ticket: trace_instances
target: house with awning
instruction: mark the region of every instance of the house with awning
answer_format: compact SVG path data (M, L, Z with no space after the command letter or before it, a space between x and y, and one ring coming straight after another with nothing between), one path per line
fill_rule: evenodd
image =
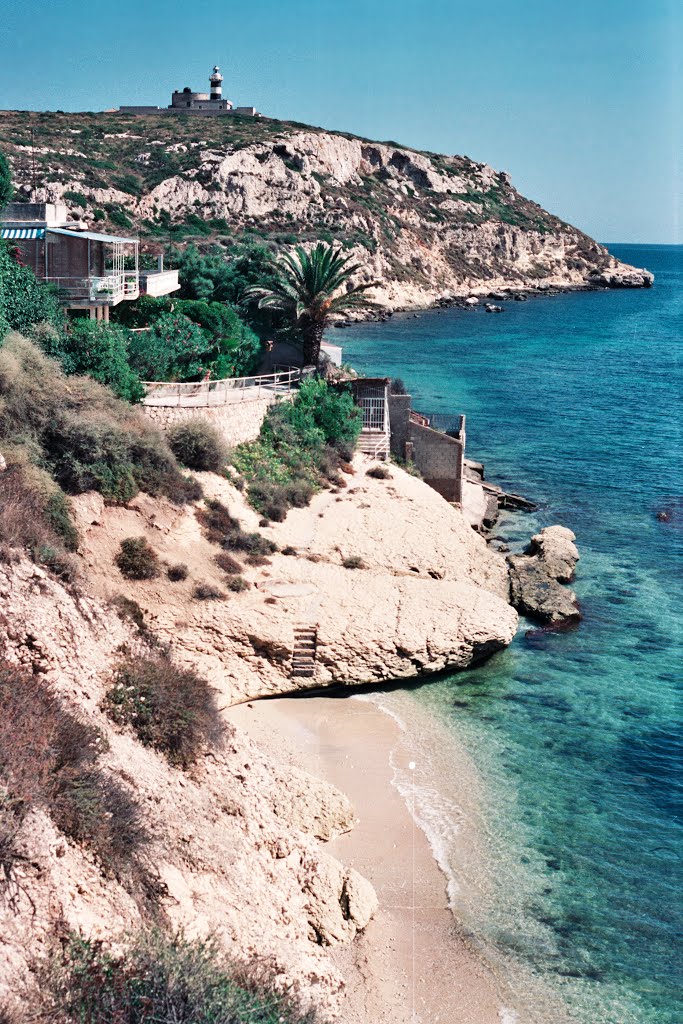
M156 271L141 271L139 265L139 240L133 237L113 235L85 229L79 221L68 221L66 205L44 203L11 203L0 213L0 237L12 244L18 261L31 268L37 277L54 287L60 301L69 310L88 310L92 319L109 320L109 309L122 301L132 301L144 293L156 296L169 294L179 289L178 270L163 270L162 256Z

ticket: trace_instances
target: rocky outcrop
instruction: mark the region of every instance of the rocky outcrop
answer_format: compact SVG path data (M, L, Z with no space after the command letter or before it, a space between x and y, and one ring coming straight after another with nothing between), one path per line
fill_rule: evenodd
M192 594L198 580L224 590L225 581L214 560L217 549L206 540L192 511L140 496L126 508L93 509L90 497L79 497L73 501L91 590L99 597L110 595L113 580L122 594L141 605L155 634L173 645L179 658L199 667L228 703L312 687L383 682L466 668L508 645L515 633L518 617L508 603L509 589L505 560L471 529L462 514L421 481L392 465L388 481L366 475L370 460L358 455L338 494L328 491L316 495L308 508L290 510L285 522L261 530L289 555L274 553L262 568L243 567L250 589L221 601L194 601ZM170 586L165 579L134 583L121 578L113 562L121 538L144 534L165 561L188 564L188 580ZM200 475L206 495L220 499L248 530L258 529L258 516L231 482L212 474ZM296 634L302 627L316 632L316 652L311 675L295 675L292 662Z
M265 119L246 126L220 119L198 119L183 124L183 143L178 143L176 118L155 119L147 131L146 119L107 114L107 127L121 129L97 135L97 116L68 114L68 127L59 113L41 116L41 139L45 139L41 189L47 201L68 201L74 219L106 226L108 216L115 231L128 218L150 241L165 235L169 219L191 237L193 221L200 217L206 222L198 241L222 241L228 222L233 237L246 231L269 237L276 246L287 247L299 238L325 237L343 242L361 266L358 280L380 282L372 296L379 305L394 308L421 307L474 293L486 295L508 289L530 291L558 288L649 286L652 274L620 263L603 246L522 196L514 187L508 174L461 156L445 156ZM12 112L0 124L0 142L12 161L20 195L30 196L30 163L24 154L31 141L25 116ZM63 151L65 129L75 138L87 132L90 153Z
M568 624L579 620L581 615L576 595L565 586L573 580L579 554L574 542L576 538L572 531L559 525L545 528L532 538L525 554L508 556L512 604L520 613L548 625Z

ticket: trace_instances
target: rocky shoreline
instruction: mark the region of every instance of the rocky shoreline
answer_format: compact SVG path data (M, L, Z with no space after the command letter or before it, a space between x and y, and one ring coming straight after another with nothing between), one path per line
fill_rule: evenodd
M555 297L564 294L598 292L604 292L617 289L650 288L654 283L654 274L644 269L625 267L617 271L597 273L594 280L577 283L557 284L542 283L534 286L505 287L492 290L476 289L466 291L462 294L447 294L437 297L427 304L400 305L379 310L358 310L335 319L331 326L337 329L351 327L360 322L387 322L396 314L412 315L418 317L421 313L451 309L470 310L482 309L488 313L501 313L508 310L509 306L500 306L501 302L523 302L533 299Z

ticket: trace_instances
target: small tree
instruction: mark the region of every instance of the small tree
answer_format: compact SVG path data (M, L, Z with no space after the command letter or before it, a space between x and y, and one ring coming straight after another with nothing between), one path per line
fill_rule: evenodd
M0 210L10 202L14 193L11 170L7 159L0 150Z
M63 361L68 373L87 374L111 388L118 397L131 402L138 402L145 394L140 379L128 362L128 332L119 325L81 319L72 322L64 349Z

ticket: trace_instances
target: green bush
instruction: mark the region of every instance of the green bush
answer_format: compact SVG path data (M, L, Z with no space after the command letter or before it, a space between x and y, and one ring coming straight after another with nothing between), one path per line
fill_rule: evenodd
M120 544L120 549L115 558L115 562L122 575L129 579L138 580L146 580L158 577L160 573L159 558L145 537L125 538Z
M63 833L92 850L106 868L118 872L132 863L147 840L135 805L126 792L98 767L98 758L107 747L100 733L67 711L58 697L49 689L43 678L0 660L0 778L19 816L23 817L32 806L44 809Z
M119 398L131 402L139 402L144 396L144 390L139 377L128 363L128 332L118 325L80 318L71 321L63 349L62 361L66 372L76 374L87 374L110 388Z
M11 170L8 161L4 155L0 150L0 211L12 200L14 191L13 187Z
M35 324L46 322L53 324L58 338L62 336L64 324L64 315L55 297L48 287L39 283L30 268L20 265L13 256L11 243L0 241L0 341L9 330L28 333Z
M255 372L261 357L262 345L257 335L244 323L235 308L223 302L169 298L156 298L142 296L134 303L123 303L116 311L117 321L130 328L154 327L164 317L172 314L186 317L202 331L205 339L204 367L214 380L237 376L247 376ZM172 362L161 346L158 336L145 331L134 340L135 360L155 373L147 373L145 379L162 380L171 370Z
M204 376L212 361L212 342L206 333L186 316L175 313L164 313L153 325L149 331L133 334L130 341L129 356L131 365L144 381L190 381Z
M167 436L171 449L178 460L188 468L198 471L210 471L218 473L224 468L227 457L227 448L217 430L209 423L199 418L175 425L168 431Z
M84 194L78 191L70 191L68 190L63 193L63 199L68 203L79 206L81 208L86 208L88 204L88 200Z
M225 584L231 592L242 592L250 588L250 584L243 576L230 576Z
M103 708L119 725L130 725L142 743L162 752L171 764L186 769L195 762L203 746L220 744L224 726L211 688L205 680L191 670L178 667L164 656L132 658L123 662L115 672L112 683L104 698Z
M143 933L129 941L116 954L107 951L101 942L75 937L58 951L46 971L43 986L46 1018L67 1024L243 1024L313 1024L313 1018L297 1014L286 997L274 994L262 972L228 963L212 942L188 941L179 935L168 937L156 930Z
M306 507L315 492L330 482L342 487L346 484L339 472L341 466L351 455L360 431L360 415L349 390L332 388L322 379L304 380L293 403L281 403L269 411L257 441L241 445L232 454L233 466L249 481L248 496L251 504L267 519L277 522L283 521L290 507Z

